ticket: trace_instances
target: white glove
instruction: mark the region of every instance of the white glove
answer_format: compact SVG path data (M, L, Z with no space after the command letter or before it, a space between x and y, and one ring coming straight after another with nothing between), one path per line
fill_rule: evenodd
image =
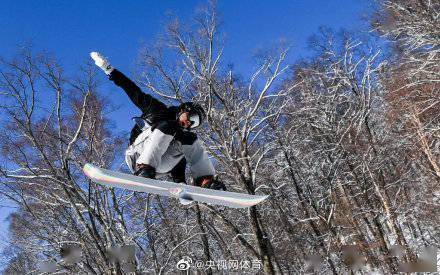
M90 55L93 60L98 67L100 67L108 76L114 69L111 65L106 59L106 58L101 55L100 53L96 52L91 52Z

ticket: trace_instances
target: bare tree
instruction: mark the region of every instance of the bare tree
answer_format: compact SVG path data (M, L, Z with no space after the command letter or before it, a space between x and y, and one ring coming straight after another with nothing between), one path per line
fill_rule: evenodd
M215 7L211 5L199 13L195 20L195 31L186 31L177 21L169 26L167 35L155 49L145 48L141 55L140 63L144 66L141 72L141 82L158 95L173 101L196 100L204 104L208 110L208 125L200 132L212 155L218 162L218 168L223 178L229 182L232 190L255 193L259 183L256 176L262 160L270 150L270 144L263 147L258 142L260 134L268 127L268 121L280 112L283 103L281 99L287 91L274 89L274 84L289 66L283 64L288 50L283 49L274 55L265 57L252 77L246 84L236 79L232 72L225 72L222 67L222 48L221 35L218 30L218 20ZM251 207L247 214L247 219L243 222L247 223L252 233L254 245L240 236L247 229L236 225L232 220L211 208L212 214L221 218L223 226L231 233L235 234L240 243L253 255L261 259L265 272L271 274L280 271L268 233L262 221L263 217L257 207ZM173 56L173 61L162 58L165 56Z
M14 60L2 60L0 87L2 92L2 110L4 121L1 134L2 156L6 161L1 170L2 177L1 194L14 202L19 210L11 216L12 245L17 248L19 258L28 263L20 268L24 272L37 272L39 263L49 261L56 263L58 269L73 272L102 273L111 270L121 270L117 264L111 263L107 250L112 246L136 243L129 234L120 207L120 199L114 190L104 189L85 179L82 173L82 166L87 162L93 162L101 166L110 166L121 144L121 139L111 134L108 122L104 116L106 103L96 92L97 85L90 67L85 67L80 77L76 80L69 80L64 76L62 68L51 58L46 55L33 55L31 49L26 48ZM72 265L60 252L71 246L75 246L81 249L84 256L78 265Z
M140 52L138 81L150 92L171 104L192 100L205 105L208 121L198 133L211 153L219 175L231 191L271 195L265 203L246 209L233 209L202 204L181 205L175 200L153 195L101 187L87 180L82 173L82 167L87 161L103 167L118 169L121 139L110 130L107 114L110 103L100 95L94 72L86 65L77 78L67 78L55 60L45 55L34 55L28 49L12 60L2 60L0 70L0 91L3 120L0 142L5 163L1 167L1 196L14 201L19 210L11 216L11 246L5 253L9 258L5 273L38 273L39 263L52 261L59 272L82 273L174 273L177 262L186 257L214 265L199 272L208 274L229 270L215 264L221 260L257 261L267 274L318 272L338 274L362 267L361 272L397 272L402 261L416 261L417 247L433 245L439 247L439 181L438 26L438 2L425 0L408 1L383 1L373 24L374 28L395 44L391 55L386 55L376 46L347 32L337 35L324 27L310 42L315 55L291 65L286 62L288 48L273 49L257 57L255 71L247 80L230 70L223 60L224 43L214 3L200 10L189 25L174 20L154 45L144 47ZM128 260L114 259L111 252L118 247L135 249L134 257ZM76 247L81 248L83 257L73 260L65 255ZM404 248L402 259L390 255L396 244Z
M440 68L439 64L440 56L440 32L439 28L440 22L439 16L440 4L436 1L429 1L425 0L417 1L407 0L409 1L381 1L381 9L378 13L377 17L382 19L373 22L377 30L385 36L395 41L396 48L395 61L387 82L391 92L390 101L394 108L408 110L403 119L410 124L408 129L415 138L407 137L423 153L426 160L423 166L435 177L434 181L438 184L440 177L439 152L434 148L438 147L439 120L437 116L440 104L438 91L439 91Z

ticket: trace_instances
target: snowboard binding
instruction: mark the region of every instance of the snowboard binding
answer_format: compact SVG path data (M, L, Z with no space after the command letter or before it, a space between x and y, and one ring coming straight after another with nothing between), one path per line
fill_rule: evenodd
M210 187L208 188L216 190L221 190L225 191L227 190L225 184L221 181L216 178L214 178L212 182Z

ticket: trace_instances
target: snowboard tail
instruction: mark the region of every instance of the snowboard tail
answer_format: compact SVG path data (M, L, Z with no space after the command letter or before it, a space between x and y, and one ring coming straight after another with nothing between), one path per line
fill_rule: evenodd
M170 197L178 198L180 202L185 205L195 201L204 203L221 205L236 208L243 208L255 205L265 200L269 195L255 195L208 189L184 184L176 183L160 180L150 179L97 167L91 164L85 164L83 170L86 176L95 182L110 187L115 187L133 191L144 192Z

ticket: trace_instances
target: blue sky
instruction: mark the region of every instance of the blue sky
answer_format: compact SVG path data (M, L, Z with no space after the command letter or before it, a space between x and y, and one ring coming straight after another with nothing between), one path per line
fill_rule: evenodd
M207 1L189 0L158 1L146 0L121 1L111 0L106 1L18 0L2 0L2 7L0 11L0 56L4 58L12 57L17 50L17 46L26 43L31 43L38 49L48 50L59 59L68 71L75 71L80 65L89 60L89 51L97 50L107 56L113 65L129 75L133 68L136 56L142 42L152 42L162 30L170 13L187 22L194 13L195 9ZM368 27L361 19L369 9L372 1L346 0L281 0L277 1L243 0L218 0L218 9L222 19L222 31L226 33L225 64L233 63L235 72L247 75L253 70L252 56L255 51L273 45L282 38L291 46L290 61L306 54L306 40L318 30L319 26L325 25L337 30L343 28L355 31L367 31ZM130 118L139 112L133 107L124 94L115 87L106 84L105 88L114 102L121 103L120 109L110 114L118 131L127 131L132 127ZM4 220L10 210L0 206L0 248L6 235L7 224ZM102 74L102 83L106 77Z
M188 23L196 8L207 3L199 0L171 1L153 1L149 0L119 1L114 0L102 1L67 1L45 0L33 1L3 0L0 12L0 28L2 32L0 39L0 57L10 57L15 53L19 44L31 43L38 49L44 49L54 54L62 63L68 72L75 71L80 65L89 60L88 52L96 50L107 56L113 65L129 75L134 69L134 64L139 48L143 42L152 42L162 31L171 14ZM369 1L343 0L301 0L257 1L245 0L237 1L218 1L218 10L223 20L222 29L226 34L226 46L224 52L224 64L232 64L236 74L250 75L254 68L252 57L256 50L270 47L282 39L292 47L288 57L290 61L306 53L307 38L323 25L329 26L337 30L343 27L352 30L367 30L366 25L360 20L371 5ZM107 84L104 89L109 92L114 102L121 104L120 109L111 114L119 131L128 131L131 127L130 117L138 115L138 110L130 104L125 95L117 88ZM102 74L102 81L108 84Z

